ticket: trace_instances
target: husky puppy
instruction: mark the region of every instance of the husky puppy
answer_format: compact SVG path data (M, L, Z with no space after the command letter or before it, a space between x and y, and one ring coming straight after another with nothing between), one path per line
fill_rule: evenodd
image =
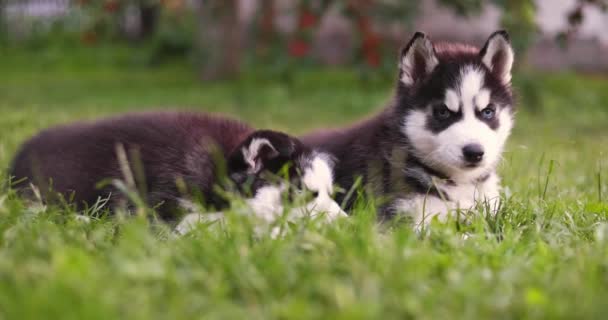
M347 128L316 132L301 138L305 144L331 155L336 159L335 173L336 184L348 190L358 176L378 194L391 196L388 204L382 207L381 214L383 219L401 213L411 214L419 227L432 216L443 218L458 209L469 210L482 203L490 206L492 210L497 210L499 202L499 179L496 170L503 148L513 126L514 102L511 86L511 72L514 56L508 34L503 30L492 34L481 49L468 45L453 43L433 43L425 34L417 32L401 52L395 94L389 106L377 115Z
M128 115L89 123L79 123L48 129L27 141L15 157L10 174L16 182L15 187L23 190L31 184L40 191L45 202L60 199L73 202L79 209L94 205L97 201L108 198L111 208L127 201L124 195L111 185L99 187L99 182L108 179L130 181L150 207L154 207L163 220L173 221L185 204L191 203L192 195L201 195L208 205L220 210L229 203L213 189L217 186L235 186L242 194L254 196L248 200L255 214L275 214L282 201L281 193L286 188L279 188L267 178L267 172L276 173L284 166L291 163L290 176L297 182L301 179L305 187L317 194L315 201L322 207L342 215L338 205L331 200L332 182L330 158L305 146L297 139L282 133L268 130L256 130L238 121L201 114L181 112L160 112ZM228 185L221 180L226 175L230 181Z
M275 174L287 164L292 164L289 168L289 182L300 194L304 191L312 192L313 200L300 207L293 208L289 213L289 218L298 218L309 213L313 217L323 213L326 221L331 221L338 217L348 216L332 198L333 192L333 159L327 154L315 151L303 144L298 139L279 132L264 130L258 130L250 135L230 154L228 162L228 170L230 179L238 186L251 185L254 197L246 200L248 206L256 215L268 222L272 222L283 213L284 193L289 192L288 196L294 197L293 189L283 182L272 184L264 173ZM253 182L248 185L246 181Z
M285 214L287 219L291 221L307 216L314 218L321 216L321 222L330 222L340 217L348 216L333 199L333 161L328 154L307 151L289 160L297 170L290 174L290 183L301 187L296 192L304 190L312 192L313 199L302 206L295 206L288 211L284 209L285 191L292 195L294 190L282 183L272 185L265 179L253 183L255 191L254 197L246 199L246 213L251 212L264 223L272 223ZM260 166L257 162L243 161L252 155L252 150L260 150L259 146L266 143L264 138L255 137L257 132L241 145L245 147L237 149L231 157L230 163L236 160L241 170L231 171L230 178L236 183L240 183L246 179L251 181L252 173L254 181L259 179L257 171ZM185 216L175 228L174 234L178 236L190 232L198 223L216 221L224 219L224 214L221 212L201 214L196 206L190 202L181 200L182 207L187 208L190 213ZM272 159L264 161L264 167L272 168L282 161ZM281 231L281 227L272 227L270 236L277 237ZM276 140L272 145L277 146ZM294 139L297 144L302 144ZM267 152L262 150L261 154Z

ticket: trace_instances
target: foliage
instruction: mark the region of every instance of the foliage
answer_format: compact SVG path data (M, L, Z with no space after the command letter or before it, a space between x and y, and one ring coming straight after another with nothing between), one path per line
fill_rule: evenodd
M71 11L63 20L32 22L34 29L53 30L53 33L34 34L25 42L35 49L49 44L66 43L71 46L69 39L77 38L81 45L94 46L102 42L129 42L140 47L142 59L151 64L157 64L178 57L190 57L204 78L219 78L236 73L245 65L252 62L273 66L279 75L288 81L290 69L295 65L318 63L313 52L313 41L322 19L332 10L347 18L351 22L355 43L352 52L343 52L344 60L353 65L368 79L380 71L391 72L397 44L380 30L387 30L393 23L408 27L419 9L418 1L364 0L297 0L295 8L296 29L287 35L276 30L278 11L278 2L274 0L262 0L257 8L256 19L246 27L236 21L237 0L224 1L216 0L194 2L194 7L184 0L104 0L100 1L80 0L74 3ZM475 16L486 5L496 5L503 10L501 26L510 31L516 50L521 53L533 42L538 32L535 19L536 7L533 0L439 0L439 4L451 9L457 14L465 16ZM593 6L606 10L606 0L579 0L567 18L569 26L558 38L565 45L570 36L576 32L584 18L584 7ZM136 31L126 31L126 16L140 21L140 28ZM51 27L36 28L50 23Z
M479 13L484 5L493 4L502 9L503 14L501 20L501 27L509 30L513 40L516 51L520 52L524 52L527 47L531 44L537 31L535 14L536 10L534 0L468 0L464 1L456 0L439 0L442 5L452 8L457 14L470 16Z
M478 13L483 6L491 3L497 6L503 10L502 23L502 27L510 31L517 51L524 52L527 47L533 42L537 29L535 20L536 8L535 4L533 0L440 0L439 2L446 7L450 7L455 10L458 14L465 15L470 15ZM594 7L606 12L608 9L608 1L604 0L578 0L566 17L568 28L558 34L558 41L565 45L569 37L575 34L581 26L585 16L584 9L588 7Z

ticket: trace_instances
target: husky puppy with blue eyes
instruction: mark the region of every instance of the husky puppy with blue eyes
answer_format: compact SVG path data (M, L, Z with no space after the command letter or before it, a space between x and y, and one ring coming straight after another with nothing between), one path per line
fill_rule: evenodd
M378 194L390 196L390 201L380 209L384 218L404 213L413 217L417 226L422 226L436 216L442 219L458 210L470 210L482 205L495 212L499 205L500 180L496 172L504 146L513 126L514 102L511 86L511 73L514 57L508 34L504 31L497 31L491 35L482 48L456 43L434 43L423 33L417 32L401 52L395 94L389 106L378 115L347 128L313 133L302 138L305 144L328 153L336 158L335 175L336 184L347 190L359 176Z

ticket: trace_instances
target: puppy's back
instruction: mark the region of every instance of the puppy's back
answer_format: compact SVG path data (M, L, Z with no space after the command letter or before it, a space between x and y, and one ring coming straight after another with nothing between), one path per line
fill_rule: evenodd
M175 183L177 178L182 178L204 190L211 188L214 182L214 170L212 148L225 157L243 138L253 131L250 127L240 122L226 118L187 112L158 112L133 114L91 122L78 123L44 130L24 144L13 161L11 172L18 189L32 182L44 191L50 188L60 194L73 196L76 204L92 204L101 196L109 195L110 189L99 190L95 187L101 180L109 178L122 178L116 151L117 146L123 146L132 167L135 162L143 167L145 186L151 201L169 196L178 196Z

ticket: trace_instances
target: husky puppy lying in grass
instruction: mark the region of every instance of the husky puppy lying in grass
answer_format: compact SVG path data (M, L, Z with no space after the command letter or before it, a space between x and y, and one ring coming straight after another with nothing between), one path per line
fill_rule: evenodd
M416 33L401 52L394 96L389 106L377 115L364 120L350 127L316 132L301 138L305 144L329 154L336 159L335 180L340 187L349 190L359 178L377 194L389 198L379 213L385 219L401 213L412 216L417 226L422 227L435 216L444 219L451 213L487 205L492 213L498 211L500 182L496 169L513 124L514 102L511 86L511 72L514 56L506 31L497 31L490 36L482 48L456 43L433 43L424 33Z
M254 214L269 221L282 214L284 194L291 191L285 182L278 182L270 177L287 166L291 184L313 193L315 199L297 211L298 215L325 213L329 220L345 214L332 199L332 161L329 156L306 147L297 139L276 131L256 130L241 122L221 117L185 112L158 112L127 115L93 122L83 122L47 129L25 142L13 161L10 174L13 178L14 187L30 197L34 191L45 201L63 201L75 205L77 209L85 209L106 198L111 210L122 205L132 209L136 206L154 207L161 219L174 222L182 212L191 210L197 197L210 207L221 210L230 205L221 191L233 191L250 197L246 202Z

